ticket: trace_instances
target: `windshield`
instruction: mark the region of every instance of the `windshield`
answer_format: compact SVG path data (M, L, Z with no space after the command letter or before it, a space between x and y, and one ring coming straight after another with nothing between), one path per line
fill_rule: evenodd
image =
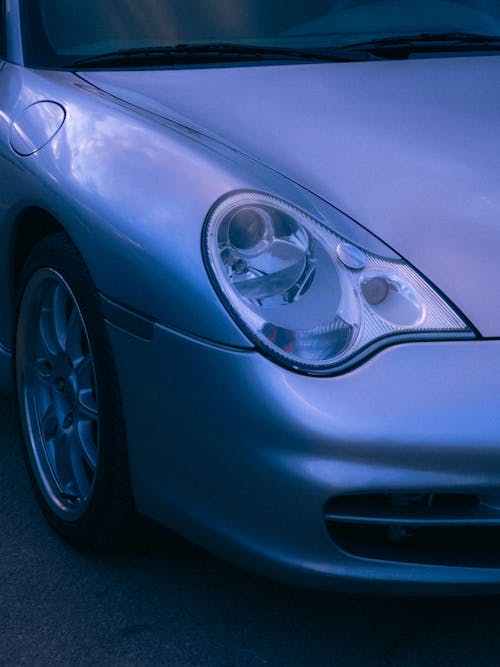
M224 43L303 50L335 48L376 39L426 33L437 34L465 32L489 36L500 36L500 2L496 0L111 0L21 0L21 6L26 65L37 67L63 67L82 59L120 50L186 44Z

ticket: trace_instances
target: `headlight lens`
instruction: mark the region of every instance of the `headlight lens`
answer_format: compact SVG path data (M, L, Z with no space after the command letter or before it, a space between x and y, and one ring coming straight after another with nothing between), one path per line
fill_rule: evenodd
M470 337L471 332L465 323L422 277L403 260L396 261L377 256L349 242L294 206L269 195L252 192L241 192L226 198L214 207L207 221L204 240L209 272L230 310L250 338L262 349L281 363L300 370L323 373L344 369L387 337L407 339L422 335Z

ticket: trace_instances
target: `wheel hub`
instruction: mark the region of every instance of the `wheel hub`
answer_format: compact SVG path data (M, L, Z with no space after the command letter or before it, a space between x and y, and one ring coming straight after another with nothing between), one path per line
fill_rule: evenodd
M68 429L73 426L74 420L74 413L77 409L79 391L77 378L75 376L74 372L70 372L66 377L57 377L53 380L51 395L57 420L63 429Z

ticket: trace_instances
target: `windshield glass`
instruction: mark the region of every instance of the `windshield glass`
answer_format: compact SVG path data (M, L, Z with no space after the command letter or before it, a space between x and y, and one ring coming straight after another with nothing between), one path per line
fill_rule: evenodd
M500 36L500 2L496 0L111 0L21 0L26 65L45 67L69 66L76 60L123 49L219 42L300 50L340 47L370 40L424 33L464 32L492 36Z

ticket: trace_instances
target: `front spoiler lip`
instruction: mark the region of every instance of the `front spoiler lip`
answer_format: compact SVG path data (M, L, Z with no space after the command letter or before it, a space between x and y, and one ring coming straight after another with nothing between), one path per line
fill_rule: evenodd
M477 568L388 562L347 555L330 540L323 516L328 499L344 493L462 492L484 494L500 489L500 414L497 398L500 394L500 341L461 341L398 345L385 350L344 376L322 378L300 375L275 365L254 351L221 348L156 325L152 340L141 339L110 323L109 330L117 361L126 419L135 499L140 512L229 559L272 578L316 588L403 593L490 593L500 591L500 568Z

